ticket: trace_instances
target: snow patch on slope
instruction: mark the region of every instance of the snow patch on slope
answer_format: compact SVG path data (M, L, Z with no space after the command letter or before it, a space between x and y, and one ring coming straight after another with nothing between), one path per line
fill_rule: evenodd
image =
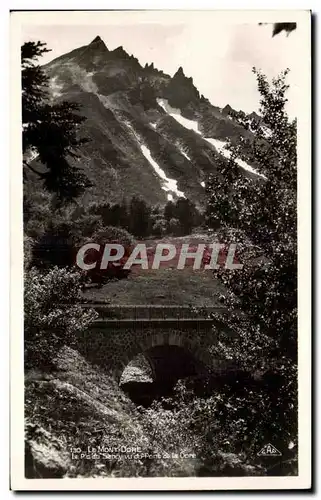
M151 153L148 147L144 145L140 145L141 150L143 154L152 166L159 177L164 181L162 188L165 192L174 193L178 197L185 197L184 193L178 189L176 180L168 178L165 173L153 158L152 159Z
M143 154L155 171L158 176L162 181L162 189L169 194L167 196L168 201L173 201L173 195L180 197L186 198L184 193L178 189L177 182L176 180L167 177L164 171L152 157L151 152L149 148L143 144L142 145L140 139L130 123L126 121L125 123L127 127L131 130L137 141Z
M164 110L167 113L171 116L182 125L186 128L190 130L194 130L196 133L200 134L197 121L187 119L181 115L181 110L176 108L172 108L168 103L169 102L165 99L156 98L157 102Z
M191 158L182 150L180 150L181 154L183 154L185 158L189 160L190 162L191 160Z
M224 149L224 148L227 143L226 141L221 141L216 139L203 137L198 127L198 122L194 120L190 120L185 118L181 115L181 110L176 108L172 108L168 103L167 99L161 99L157 98L157 103L171 116L178 122L186 128L195 132L201 136L205 140L215 147L216 150L222 155L227 158L230 158L231 154L230 152ZM247 171L259 176L266 178L263 174L258 173L255 169L245 162L239 159L235 159L236 163L242 168Z
M205 138L205 140L212 144L216 148L218 152L224 156L225 158L229 159L231 155L231 152L225 149L226 143L228 142L210 138ZM238 159L234 160L239 166L245 170L261 177L266 178L263 174L258 173L255 169L248 164L242 160Z

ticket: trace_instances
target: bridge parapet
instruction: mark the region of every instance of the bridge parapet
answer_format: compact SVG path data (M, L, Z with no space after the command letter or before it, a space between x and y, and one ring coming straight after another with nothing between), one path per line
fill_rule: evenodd
M226 313L228 309L221 307L213 307L197 308L191 305L184 306L170 305L123 305L107 304L96 302L94 303L86 303L82 304L82 307L95 309L99 314L100 318L103 318L113 320L149 320L196 319L207 319L214 313Z

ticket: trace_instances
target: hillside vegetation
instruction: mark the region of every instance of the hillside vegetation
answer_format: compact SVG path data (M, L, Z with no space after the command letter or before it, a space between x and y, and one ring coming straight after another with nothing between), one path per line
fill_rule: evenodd
M183 399L175 404L167 401L167 410L159 403L147 409L137 408L125 395L111 375L89 364L75 351L69 348L63 348L57 357L55 370L49 374L34 370L27 372L25 397L26 403L26 477L36 478L89 477L124 477L163 476L182 477L200 475L229 475L266 474L265 469L258 463L251 463L245 455L231 452L229 444L222 440L222 430L218 421L211 424L215 433L211 442L211 456L209 458L203 425L195 417L202 418L202 406L209 403L201 399L193 402ZM107 448L119 449L123 446L140 449L139 458L133 458L134 452L120 451L114 459L106 459ZM100 448L106 451L94 454L91 450Z

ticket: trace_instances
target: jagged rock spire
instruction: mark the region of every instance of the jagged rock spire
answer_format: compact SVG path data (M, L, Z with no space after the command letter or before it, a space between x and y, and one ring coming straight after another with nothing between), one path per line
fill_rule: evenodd
M154 63L152 62L153 63L148 64L150 63L146 63L144 67L146 69L154 70L155 69L154 67Z
M100 47L106 49L107 49L106 45L105 44L101 38L100 36L96 36L89 45L92 46Z
M182 67L180 66L174 76L185 76L184 72Z

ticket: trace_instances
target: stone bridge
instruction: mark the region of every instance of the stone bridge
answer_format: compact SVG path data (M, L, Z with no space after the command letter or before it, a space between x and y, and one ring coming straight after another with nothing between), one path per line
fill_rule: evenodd
M95 309L99 314L99 318L92 323L89 328L79 336L80 349L86 357L93 362L113 371L119 380L124 368L139 354L143 354L150 364L155 381L167 381L197 375L208 371L209 366L213 367L213 360L208 351L208 347L217 343L220 332L228 336L234 336L233 332L229 331L222 320L215 319L209 313L226 313L226 308L216 307L197 310L190 306L176 306L138 305L118 306L100 303L85 303L82 307ZM225 365L216 360L216 370L226 369Z

